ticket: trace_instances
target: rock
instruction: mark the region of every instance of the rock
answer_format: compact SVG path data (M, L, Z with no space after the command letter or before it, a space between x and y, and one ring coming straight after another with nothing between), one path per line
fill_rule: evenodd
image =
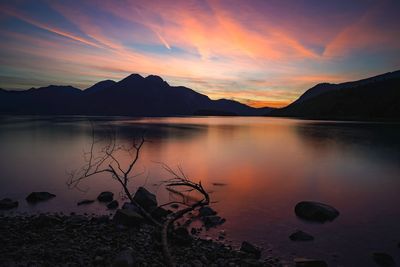
M245 252L251 254L253 254L258 260L261 256L261 250L255 246L250 243L246 241L243 241L240 248L240 251Z
M122 205L122 209L126 209L138 212L139 214L140 212L140 211L138 207L134 204L130 202L126 202Z
M220 217L221 216L212 215L214 216L210 216L202 217L202 220L206 228L209 228L217 226L222 224L226 221L225 219Z
M185 227L178 227L176 230L175 228L174 235L176 243L180 244L181 245L187 245L191 243L192 241L193 240L188 231Z
M86 216L80 215L73 215L68 218L67 218L65 222L72 225L77 225L75 226L81 225L89 221L89 220Z
M207 206L206 206L199 208L199 215L202 216L212 216L217 214L218 213L211 208Z
M380 266L384 267L388 267L395 266L396 265L394 260L392 256L386 253L382 253L378 252L380 253L373 253L373 260Z
M31 192L26 198L27 202L31 203L35 203L48 200L57 196L48 192Z
M0 210L5 210L12 209L18 207L18 201L14 201L8 198L3 198L5 199L0 200Z
M114 260L113 264L111 265L114 267L132 267L136 266L135 263L135 259L133 255L133 251L134 252L132 248L127 248L119 253Z
M261 267L266 266L261 261L254 259L244 259L240 262L242 263L241 266L252 267Z
M293 241L310 241L314 240L314 237L311 235L302 231L298 230L290 235L289 238Z
M151 213L152 217L157 220L160 221L161 221L167 217L167 216L172 212L161 207L158 207L154 209Z
M104 260L104 258L100 256L96 256L94 260L94 263L97 264L101 264Z
M118 208L119 204L117 200L115 200L111 201L111 202L107 204L107 208L110 209L114 209Z
M96 222L100 224L107 223L111 220L110 219L108 215L100 215L102 216L93 217L91 220L94 222Z
M339 211L337 210L333 207L326 204L316 202L306 201L302 201L304 202L299 202L295 207L295 211L296 215L302 219L319 222L323 223L324 222L328 221L332 221L339 215Z
M84 205L90 204L94 202L94 200L85 199L80 201L76 204L79 205L77 206Z
M327 263L321 260L310 259L302 258L296 258L294 259L295 265L297 267L328 267Z
M134 211L126 209L118 209L116 212L116 213L113 218L114 222L118 224L121 224L127 226L137 226L141 225L144 221L144 218L138 213Z
M200 260L196 259L192 261L191 265L194 267L203 267L203 264Z
M197 229L195 228L191 228L190 234L191 232L192 235L196 235L197 233Z
M106 191L105 192L101 192L98 197L97 196L98 201L103 202L111 202L113 199L114 194L112 192Z
M144 209L147 211L150 211L156 208L158 204L157 205L157 200L155 195L151 193L146 189L143 187L139 187L134 196L134 200Z

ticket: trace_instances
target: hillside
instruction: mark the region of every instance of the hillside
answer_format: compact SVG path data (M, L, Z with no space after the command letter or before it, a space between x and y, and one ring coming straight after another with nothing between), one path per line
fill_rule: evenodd
M159 76L150 75L145 78L137 74L132 74L118 82L108 80L97 83L84 91L70 86L51 86L21 91L0 90L0 114L48 115L107 115L130 116L171 116L200 115L205 110L212 110L214 114L228 114L245 116L254 115L261 115L272 110L268 108L253 108L244 104L231 100L222 99L218 100L212 100L207 96L182 86L171 86Z
M400 120L400 71L389 73L358 81L339 84L320 84L308 90L297 100L286 107L272 111L268 115L275 116L304 118L315 119L332 119L355 120Z

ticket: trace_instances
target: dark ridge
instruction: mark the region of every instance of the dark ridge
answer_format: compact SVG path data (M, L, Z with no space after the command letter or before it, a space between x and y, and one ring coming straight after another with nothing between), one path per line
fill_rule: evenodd
M328 85L328 87L333 86L337 86L315 94L311 91L318 87L316 86L309 90L298 100L286 107L272 111L269 115L273 116L292 117L312 119L352 120L389 121L400 121L400 71L397 71L354 82L345 83L337 85Z
M116 82L112 80L103 80L105 81L101 81L88 88L83 91L86 93L91 93L98 92L105 89L110 87L113 86Z
M369 84L395 78L400 78L400 71L395 71L363 79L356 81L347 82L338 84L325 83L321 83L309 89L294 102L291 104L300 103L306 100L314 97L326 92L345 89L352 88Z
M236 114L244 116L257 115L262 115L272 109L256 109L232 100L212 100L207 96L182 86L171 86L159 76L150 75L145 78L138 74L132 74L118 82L108 80L97 83L83 91L70 86L51 86L16 92L9 91L0 98L0 114L49 115L95 115L126 116L190 116L201 110L211 110L216 114Z

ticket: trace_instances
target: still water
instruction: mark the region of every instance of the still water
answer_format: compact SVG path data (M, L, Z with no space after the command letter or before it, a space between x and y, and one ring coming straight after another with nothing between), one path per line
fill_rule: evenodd
M400 166L400 124L342 122L331 122L252 117L144 118L26 117L0 117L0 198L9 197L20 201L20 206L14 213L35 213L51 211L86 213L109 213L103 205L96 203L86 206L77 206L76 202L82 199L94 199L100 191L110 190L118 195L121 191L117 183L105 174L89 178L80 185L84 192L67 188L68 172L84 165L83 153L90 148L93 126L98 136L111 127L116 133L118 142L123 144L131 141L134 136L144 133L147 140L141 152L140 159L134 171L138 174L131 186L132 190L143 185L158 195L160 202L168 200L170 194L157 183L170 177L161 167L160 162L173 167L180 166L192 180L200 180L210 192L214 208L227 220L225 224L206 234L211 236L223 228L227 233L227 237L236 245L245 239L263 247L265 252L278 256L290 263L297 257L303 257L324 259L332 266L375 266L371 258L371 252L387 252L400 264ZM301 200L319 201L335 206L341 213L335 221L324 224L307 223L297 218L294 213L294 206ZM24 199L31 191L48 191L58 196L47 202L32 206L28 205ZM293 242L287 237L297 229L310 233L316 238L311 242ZM123 163L129 162L127 157L121 159Z

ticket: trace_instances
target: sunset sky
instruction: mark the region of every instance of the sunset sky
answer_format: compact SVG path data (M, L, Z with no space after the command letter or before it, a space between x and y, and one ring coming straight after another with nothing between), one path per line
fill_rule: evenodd
M24 89L52 84L71 85L84 89L101 80L108 79L119 80L132 73L138 73L144 76L151 74L162 76L170 85L183 85L214 98L225 98L234 99L253 106L283 106L294 100L307 89L320 82L339 82L358 79L400 69L400 1L372 0L334 1L308 0L212 1L176 0L172 1L126 0L113 1L97 0L63 1L38 0L32 1L0 1L0 87L7 89Z

